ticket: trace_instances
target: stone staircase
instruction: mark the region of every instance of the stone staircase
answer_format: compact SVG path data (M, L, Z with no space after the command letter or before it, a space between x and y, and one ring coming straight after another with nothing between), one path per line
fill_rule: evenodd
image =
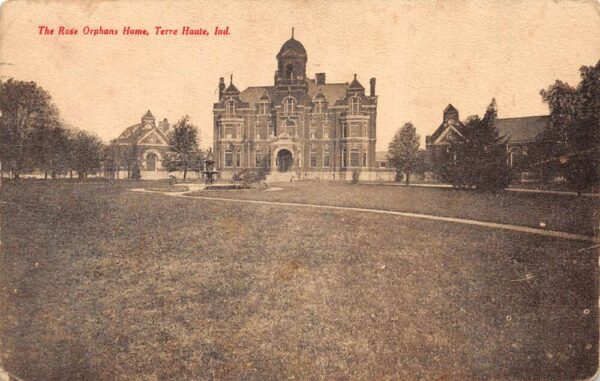
M266 180L267 183L286 182L290 182L293 178L293 180L297 180L297 179L296 175L292 172L291 171L287 172L283 172L273 171L267 175Z

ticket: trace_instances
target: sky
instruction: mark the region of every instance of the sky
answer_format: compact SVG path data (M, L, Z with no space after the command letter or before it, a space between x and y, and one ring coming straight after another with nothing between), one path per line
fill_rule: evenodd
M0 79L12 78L35 82L50 93L65 122L72 126L95 133L106 142L117 137L125 128L138 122L149 108L157 119L167 118L172 123L187 113L199 129L203 148L212 144L212 104L216 102L219 77L233 77L234 84L241 90L249 86L272 85L278 51L295 27L295 38L304 44L308 54L307 75L313 79L316 72L326 72L328 82L351 82L354 72L367 90L370 77L377 77L378 112L377 150L385 150L395 131L409 120L415 125L422 141L439 126L444 108L451 102L460 112L461 120L472 114L482 114L493 97L497 100L499 118L548 114L547 105L542 102L539 91L559 79L574 85L578 83L580 66L596 64L600 58L600 1L465 1L310 1L302 0L209 2L205 1L40 1L8 0L0 10ZM154 35L155 26L177 29L187 26L208 29L210 36ZM119 35L83 35L85 26L119 30ZM127 36L120 34L125 26L150 31L149 36ZM59 26L79 29L79 35L57 35ZM229 36L212 35L216 26L229 28ZM54 35L39 35L42 24L56 30Z

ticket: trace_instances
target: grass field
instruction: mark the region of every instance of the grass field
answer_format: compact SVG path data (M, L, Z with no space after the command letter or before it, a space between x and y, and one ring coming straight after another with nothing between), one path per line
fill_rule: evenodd
M41 380L356 379L582 379L595 374L598 360L598 253L592 243L448 223L349 211L232 203L128 191L135 183L96 183L42 182L3 186L0 198L2 217L0 269L0 338L2 367L25 380ZM277 192L240 191L210 192L210 196L261 199L401 210L538 227L542 220L549 229L587 234L596 232L598 204L590 199L517 194L483 195L445 190L322 183L294 183Z

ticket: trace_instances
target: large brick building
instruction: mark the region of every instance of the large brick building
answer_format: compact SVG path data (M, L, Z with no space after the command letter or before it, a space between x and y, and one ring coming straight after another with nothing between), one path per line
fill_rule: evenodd
M219 83L219 100L214 105L214 146L217 168L221 178L230 178L234 173L247 168L261 169L270 174L271 179L286 180L291 178L302 179L349 179L353 170L360 169L362 179L375 179L379 173L375 166L377 99L375 92L375 78L370 79L370 88L367 93L355 74L351 83L327 83L325 73L317 73L312 80L306 75L307 53L302 43L295 39L292 31L292 38L285 42L276 56L278 63L273 85L250 87L242 91L237 89L232 80L227 87L222 77Z

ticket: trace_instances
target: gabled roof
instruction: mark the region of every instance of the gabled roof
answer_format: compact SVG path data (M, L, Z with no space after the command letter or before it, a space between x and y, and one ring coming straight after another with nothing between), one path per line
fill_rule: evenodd
M360 89L364 90L364 88L357 79L357 75L355 74L354 73L354 78L352 82L350 83L349 88L352 89Z
M230 83L230 84L224 92L224 94L231 94L235 93L235 94L239 93L239 90L232 84L234 83Z
M540 136L542 132L550 126L550 116L546 115L541 116L534 116L497 119L496 124L500 136L505 136L510 143L519 143L535 141Z
M343 83L334 83L321 85L317 85L312 81L308 81L308 89L307 96L311 101L318 94L319 90L331 105L334 105L336 101L344 98L346 94L347 84ZM248 102L250 107L255 107L255 104L259 102L265 91L266 91L272 101L276 101L274 94L275 94L276 86L259 86L257 87L249 87L240 93L240 97L243 102Z
M456 132L460 134L464 126L463 122L457 121L457 123L451 125L445 122L441 122L443 123L436 129L432 135L428 136L426 136L426 143L433 143L438 140L439 137L445 133L447 129L452 128L454 128Z
M550 116L546 115L535 116L508 118L497 119L495 125L498 130L500 137L505 137L510 144L523 143L536 141L540 136L550 125ZM435 142L450 126L444 123L442 123L431 136L426 136L426 142L431 143ZM463 125L461 122L458 126L457 131L460 132Z
M148 135L153 131L157 134L160 139L158 140L168 141L167 135L169 128L168 122L165 118L158 126L153 125L153 123L142 124L140 123L130 126L124 130L114 142L120 143L131 144L137 143ZM153 127L150 129L145 129L144 127L149 124ZM142 119L148 119L148 113L146 113Z
M445 108L443 113L445 114L450 111L458 113L458 110L451 104L447 104L449 105Z

